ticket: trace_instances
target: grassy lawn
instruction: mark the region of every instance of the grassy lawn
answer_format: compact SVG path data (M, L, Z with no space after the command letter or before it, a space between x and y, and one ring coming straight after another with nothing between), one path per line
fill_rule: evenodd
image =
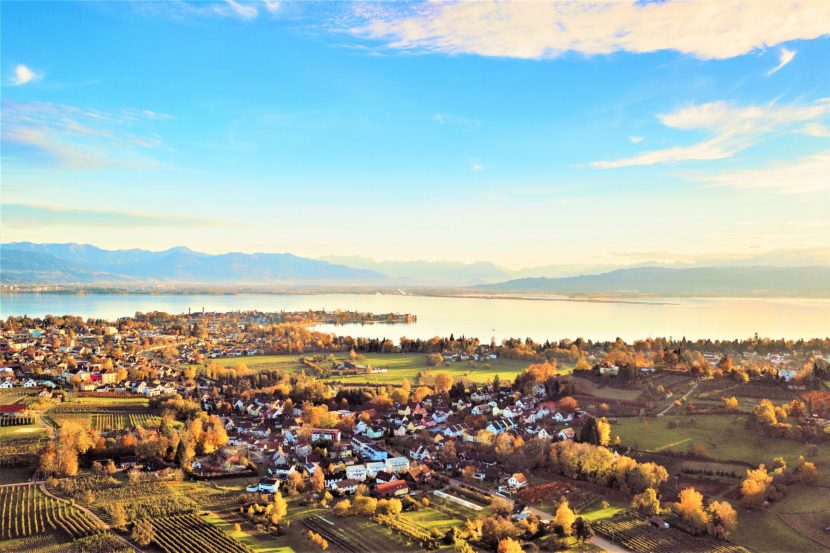
M384 384L398 384L407 378L415 385L419 372L430 370L447 372L457 379L464 379L474 382L485 382L493 379L497 373L502 380L511 380L530 363L526 361L510 359L499 359L482 362L469 361L446 363L437 368L428 367L424 354L378 354L364 354L357 364L367 364L374 368L387 368L387 373L351 375L334 375L329 379L344 382L368 382ZM304 368L298 361L299 355L257 356L209 360L209 364L225 367L235 367L244 365L251 369L266 370L283 370L290 373L299 371ZM574 367L562 366L562 373L568 373L572 371ZM344 355L336 355L337 360L346 360ZM423 383L429 384L430 380L426 377ZM323 362L326 367L329 362Z
M124 406L134 406L149 407L149 400L146 398L122 398L100 397L73 397L66 403L78 404L101 405Z
M294 553L294 549L288 545L283 545L279 544L280 538L274 538L260 533L254 530L247 524L239 531L234 530L234 523L210 511L207 516L203 516L204 520L219 528L232 537L236 539L252 549L255 553Z
M23 438L46 438L46 430L40 418L36 417L33 424L29 425L13 426L0 427L0 441Z
M745 415L702 415L693 417L695 424L687 425L688 417L636 418L619 418L617 423L612 425L612 435L619 435L624 446L630 446L639 449L659 452L665 450L686 451L692 444L703 444L709 456L715 459L743 461L754 464L765 463L769 465L775 457L782 456L789 463L796 462L799 456L805 454L805 447L796 441L774 438L770 438L744 428ZM819 454L812 460L818 464L830 463L830 444L819 444ZM668 422L677 419L680 424L675 428L668 428Z
M597 509L587 511L578 515L590 521L594 521L609 518L618 513L627 509L628 505L618 502L610 504L605 508L598 507Z
M424 532L430 532L430 528L436 528L443 532L445 532L451 528L459 525L464 521L452 517L438 510L430 508L423 508L419 510L401 513L400 518L404 519L423 528Z
M774 513L763 511L748 511L742 509L738 510L738 524L736 529L730 536L730 541L740 544L762 553L768 552L773 553L803 551L815 551L820 549L816 544L799 535L778 518Z

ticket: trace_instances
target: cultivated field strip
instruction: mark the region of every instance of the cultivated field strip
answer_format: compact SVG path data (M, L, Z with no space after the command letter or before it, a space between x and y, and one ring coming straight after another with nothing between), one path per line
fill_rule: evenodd
M633 514L616 515L610 519L597 521L592 526L598 533L629 550L635 553L750 553L746 548L707 537L695 537L675 528L671 528L664 530L657 529L645 519Z
M154 529L155 536L154 540L161 550L168 553L251 553L250 549L240 542L232 538L220 529L205 521L195 514L184 514L174 516L154 518L150 521Z
M369 553L369 550L364 547L360 544L350 540L348 536L335 526L327 522L319 516L313 516L302 520L302 524L311 530L319 534L338 549L350 553Z
M0 488L0 539L14 539L32 536L52 530L62 531L73 539L84 537L103 530L94 519L82 511L66 503L43 494L35 484L26 484Z

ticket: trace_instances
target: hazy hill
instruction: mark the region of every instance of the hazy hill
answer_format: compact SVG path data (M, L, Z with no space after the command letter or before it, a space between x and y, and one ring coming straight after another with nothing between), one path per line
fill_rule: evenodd
M434 283L464 285L504 280L512 276L511 272L501 268L490 262L467 263L447 261L397 261L393 260L377 261L367 257L355 256L326 256L321 259L334 263L338 263L358 268L378 271L395 278L406 279L418 282L430 282Z
M711 267L680 269L653 267L629 268L598 274L559 278L528 278L512 280L501 283L477 286L481 290L508 292L543 292L567 294L589 294L593 293L675 295L794 295L823 296L830 295L830 267Z
M386 276L375 271L356 269L342 265L285 254L255 254L233 253L214 255L197 252L184 248L175 248L158 252L143 250L106 250L85 244L35 244L26 242L2 245L0 277L3 281L59 282L58 275L65 274L68 282L99 280L155 280L185 282L242 283L292 282L296 281L321 283L364 282L377 282L386 280ZM11 268L7 264L7 259L12 263Z

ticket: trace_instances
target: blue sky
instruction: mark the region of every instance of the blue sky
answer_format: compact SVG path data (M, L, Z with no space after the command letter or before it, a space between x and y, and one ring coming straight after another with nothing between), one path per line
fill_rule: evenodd
M235 2L2 3L2 240L89 242L104 247L166 248L182 244L201 251L287 251L304 256L361 255L382 259L489 260L513 268L554 263L628 263L655 259L669 262L744 257L782 250L830 251L830 131L830 2L720 2L716 3L525 3L403 4Z

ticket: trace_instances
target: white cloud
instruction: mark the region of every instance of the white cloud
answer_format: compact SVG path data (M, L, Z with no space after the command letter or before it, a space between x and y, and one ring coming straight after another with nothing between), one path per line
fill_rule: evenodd
M635 144L638 143L642 142L644 140L643 137L635 136L630 136L629 139L630 142Z
M267 11L273 14L278 12L281 8L281 4L279 1L269 0L263 0Z
M258 15L258 11L257 7L248 3L242 3L235 0L225 0L226 4L230 7L231 11L237 16L243 19L250 20L256 18Z
M20 64L15 67L14 74L9 80L9 86L20 86L31 82L40 79L42 75L23 64Z
M830 137L830 128L827 126L820 123L812 123L804 126L801 130L802 133L809 136L820 137Z
M385 41L390 48L423 50L443 53L536 59L552 58L569 51L592 55L624 51L638 53L672 50L704 59L726 59L793 40L816 38L830 33L830 3L823 0L720 0L706 3L685 1L643 2L628 0L597 2L502 2L494 0L473 2L431 2L410 8L398 6L357 6L356 12L361 21L350 30L358 36Z
M728 158L760 141L764 135L779 132L793 132L797 125L809 124L800 131L806 134L814 134L819 131L808 123L826 118L830 112L830 99L820 99L813 104L804 106L778 106L774 104L740 107L730 102L721 101L684 107L671 113L658 115L658 119L667 127L679 130L708 132L709 137L695 144L650 151L629 158L595 161L590 165L603 169L697 160L712 160Z
M730 187L740 189L768 189L786 193L830 192L830 150L818 154L783 163L776 163L760 169L749 169L733 171L699 178L698 180L712 187Z
M794 50L790 50L786 48L782 47L779 52L779 64L771 70L767 72L767 76L770 76L775 73L788 64L793 60L797 52Z
M470 170L471 169L472 172L479 172L483 170L485 168L483 164L482 164L477 160L473 160Z
M463 127L466 130L468 130L480 127L481 124L479 120L465 118L447 113L437 113L433 115L432 119L442 125L455 125Z

